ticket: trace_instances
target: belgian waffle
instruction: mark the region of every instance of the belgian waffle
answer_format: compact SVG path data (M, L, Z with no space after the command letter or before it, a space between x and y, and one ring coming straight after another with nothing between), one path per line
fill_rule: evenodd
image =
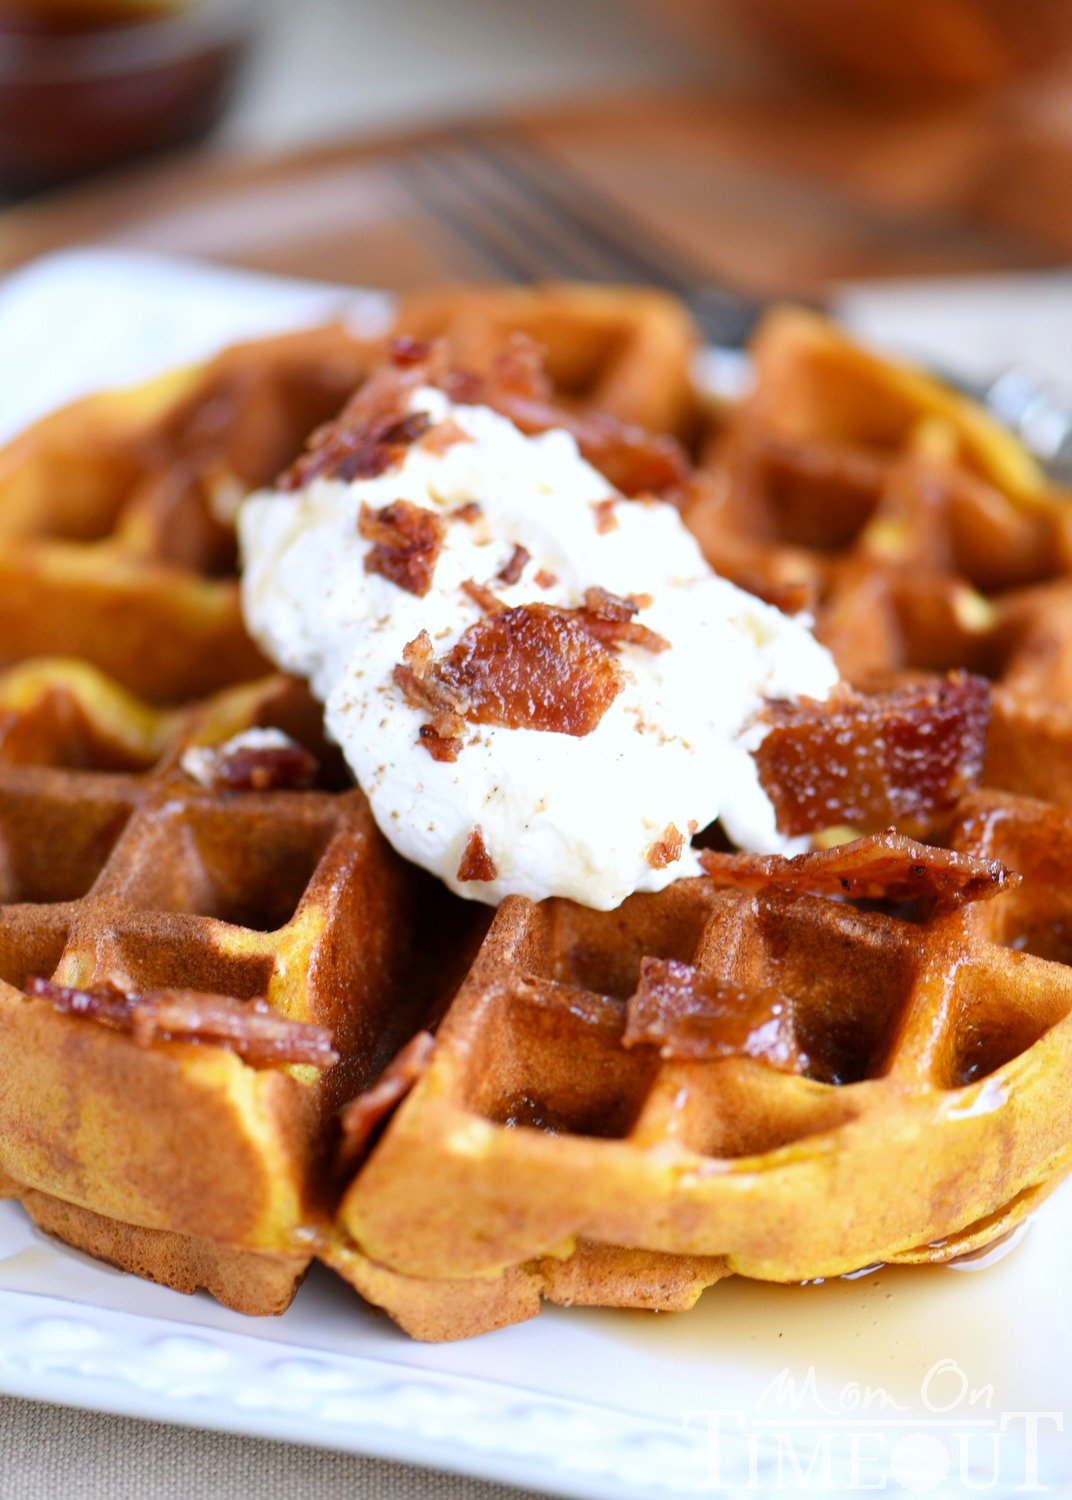
M292 460L307 430L336 411L379 354L338 328L250 346L138 391L91 399L32 428L0 458L0 873L0 1022L7 1030L0 1108L1 1180L45 1228L93 1253L182 1289L206 1286L229 1305L261 1313L282 1308L315 1253L419 1338L457 1337L535 1314L542 1300L678 1309L728 1272L786 1280L838 1273L877 1260L940 1260L989 1242L1013 1226L1066 1170L1072 1124L1062 1085L1069 1039L1067 813L1013 792L1064 800L1063 628L1070 546L1064 504L1001 429L933 383L860 354L806 315L784 314L760 335L755 393L712 421L689 384L695 337L679 307L659 294L561 289L431 294L401 304L398 330L446 337L457 359L481 368L513 331L545 343L557 399L702 445L701 471L681 501L713 562L756 591L812 607L847 676L867 689L932 667L969 666L997 682L986 791L967 798L938 839L966 858L1000 860L1024 880L967 906L832 899L776 878L746 891L724 869L600 914L563 902L506 901L482 941L481 911L448 897L394 858L320 737L318 713L297 683L267 677L238 616L230 519L238 496ZM339 1064L260 1066L205 1035L153 1040L69 1011L63 992L111 995L190 991L267 1003L271 1016L330 1031ZM683 965L697 980L782 997L792 1022L788 1067L747 1053L731 1025L705 1061L630 1039L632 1004L650 961ZM309 750L322 771L313 789L205 787L189 773L189 750L224 746L250 726L275 727ZM355 1096L372 1122L348 1162L345 1192L333 1172L339 1107ZM419 1041L420 1064L403 1076L388 1060Z
M706 879L680 882L659 895L633 897L612 914L512 897L501 907L479 957L442 1024L430 1068L403 1104L344 1200L330 1262L419 1338L447 1338L533 1315L542 1296L555 1301L682 1309L728 1271L784 1282L842 1273L879 1261L941 1261L988 1242L1017 1223L1072 1159L1072 1114L1063 1080L1072 1043L1072 986L1067 963L1070 816L1027 800L985 792L964 800L950 843L955 850L1003 859L1026 876L1019 889L960 912L892 914L783 888L749 894ZM623 1047L623 1030L643 958L676 959L718 979L791 996L806 1067L787 1073L744 1054L703 1061L662 1060L655 1047Z
M272 677L243 628L236 594L233 513L238 497L291 462L310 430L336 413L382 351L335 326L233 348L211 362L127 391L92 396L35 424L0 454L0 696L0 1014L6 1061L0 1069L0 1180L44 1228L93 1254L187 1292L200 1285L245 1312L277 1312L290 1301L334 1192L329 1171L339 1105L369 1084L413 1029L432 991L444 983L481 914L447 897L391 854L321 736L318 711L296 682ZM103 986L149 995L174 987L243 1000L264 997L274 1013L331 1031L338 1065L258 1068L204 1038L139 1046L133 1036L26 996L35 979L92 992ZM653 342L629 330L669 320L682 340L692 336L671 303L642 294L614 299L554 295L559 372L579 405L607 386L642 391L635 372ZM279 728L312 752L322 771L310 790L204 788L182 768L186 750L222 745L251 726ZM435 317L445 329L465 316L466 302L441 300Z
M273 1312L287 1305L312 1253L300 1230L316 1217L331 1119L354 1089L369 1084L413 1025L405 999L420 989L412 959L418 920L435 923L435 895L387 849L356 790L236 790L201 785L182 768L188 748L217 746L253 725L277 727L330 761L320 742L316 709L293 681L272 678L175 712L154 712L84 665L45 661L15 669L0 682L0 977L0 1024L4 1037L0 1092L0 1164L8 1186L43 1227L105 1259L189 1291L203 1284L222 1301L247 1312ZM93 993L102 984L136 996L177 989L247 1000L262 996L278 1016L328 1029L340 1061L328 1070L302 1063L258 1068L230 1050L191 1039L144 1047L126 1032L60 1012L25 993L38 977Z
M713 565L761 591L799 590L815 612L818 632L846 677L866 688L906 673L963 667L985 674L994 685L985 782L992 786L1064 803L1072 803L1072 510L1018 443L984 412L934 380L859 350L825 322L806 312L786 309L768 319L755 342L755 390L709 438L701 479L685 514Z

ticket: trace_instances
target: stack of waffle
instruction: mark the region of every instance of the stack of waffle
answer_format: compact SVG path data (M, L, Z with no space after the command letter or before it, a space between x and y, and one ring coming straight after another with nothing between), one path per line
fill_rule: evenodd
M1061 1176L1072 1150L1072 1114L1062 1082L1072 1048L1072 875L1066 621L1072 622L1072 539L1064 501L1000 429L933 383L865 356L805 314L779 314L759 336L754 392L734 411L712 411L691 385L694 333L674 303L648 291L556 289L420 296L399 308L401 331L447 337L459 362L480 367L518 329L545 346L556 397L692 444L700 466L681 501L713 564L767 597L810 606L846 677L866 690L965 665L996 684L985 781L931 837L975 867L992 860L1020 874L979 902L850 900L777 875L743 884L714 856L710 873L606 912L510 897L496 913L453 898L390 851L321 731L318 710L299 683L272 675L241 628L232 524L237 499L293 459L308 431L336 411L381 352L334 328L248 346L137 391L93 398L37 424L0 455L0 576L0 1167L4 1185L48 1231L117 1265L251 1312L280 1311L317 1255L419 1338L453 1338L534 1315L542 1300L680 1309L727 1272L786 1280L841 1273L875 1261L947 1259L1006 1233ZM681 973L709 1003L702 1047L643 1036L645 986ZM757 1049L730 1000L772 996L781 1050Z

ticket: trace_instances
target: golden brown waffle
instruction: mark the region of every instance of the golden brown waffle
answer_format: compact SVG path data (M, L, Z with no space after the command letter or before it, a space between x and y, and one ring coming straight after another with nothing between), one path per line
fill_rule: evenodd
M849 679L867 687L908 671L965 667L988 676L995 686L985 781L997 787L1072 804L1072 507L1064 493L1054 492L1025 450L983 411L927 377L861 351L814 314L789 309L769 317L755 345L755 389L710 441L701 485L685 515L713 565L765 593L796 585L815 610L818 631Z
M0 1170L37 1221L81 1248L188 1291L200 1284L242 1311L275 1312L287 1304L311 1254L302 1232L317 1212L325 1148L338 1106L375 1075L408 1034L421 981L414 968L415 931L435 931L438 894L388 849L357 790L331 791L334 764L320 737L318 712L297 683L275 677L170 714L149 709L84 665L62 661L27 664L0 681L0 909ZM262 996L283 1016L329 1028L341 1060L335 1067L256 1068L222 1047L181 1040L139 1046L131 1036L89 1019L65 1015L21 992L36 975L88 990L109 982L133 994L178 988L249 999ZM204 788L181 768L181 755L191 745L217 745L253 725L275 726L315 751L325 769L321 789L256 791Z
M834 1273L879 1259L935 1261L988 1242L1015 1224L1066 1169L1072 1120L1062 1085L1069 1047L1067 813L993 792L965 802L949 838L954 848L1001 859L1026 876L1021 887L956 913L897 910L772 889L751 895L707 877L599 914L562 902L507 901L459 988L482 910L450 899L391 855L321 740L317 712L299 685L264 673L238 617L230 517L239 494L289 463L309 429L334 413L380 352L336 328L247 346L138 391L92 398L35 426L0 461L0 807L0 1181L48 1231L129 1269L253 1312L281 1309L315 1252L419 1337L448 1338L515 1321L550 1301L682 1309L728 1271L785 1280ZM864 685L930 666L966 665L999 679L988 773L993 784L1071 802L1064 653L1072 547L1066 511L1024 454L987 420L929 382L860 355L808 315L784 314L761 335L756 394L717 424L687 516L714 562L752 587L808 593L845 671ZM660 294L601 289L432 293L403 303L397 327L414 336L445 335L458 361L485 367L511 331L545 344L558 398L692 440L701 422L688 374L696 339L681 309ZM642 957L675 958L717 978L787 994L807 1043L807 1069L785 1073L745 1055L688 1063L621 1040ZM34 975L89 990L109 980L124 991L190 988L267 1001L281 1015L332 1028L341 1064L258 1068L217 1044L136 1038L23 993ZM324 771L314 790L211 791L182 771L184 748L222 743L251 724L277 726L314 751ZM398 1047L424 1025L438 1028L430 1066L379 1135L342 1202L328 1174L339 1106L373 1082Z
M233 510L242 492L270 480L297 455L309 431L336 413L382 350L335 327L252 343L134 390L93 396L37 423L0 454L0 668L0 873L0 1014L6 1061L0 1067L0 1178L43 1227L92 1253L186 1291L204 1285L227 1304L255 1313L285 1307L313 1251L309 1228L323 1213L338 1107L372 1080L413 1028L430 989L442 982L479 911L453 902L390 853L321 738L318 712L297 684L272 677L243 629L237 599ZM22 993L34 976L84 988L110 982L133 992L177 987L266 999L284 1015L330 1027L343 1061L333 1069L255 1069L221 1047L168 1041L145 1048L99 1022L64 1015ZM617 390L621 415L638 421L626 398L654 353L650 327L672 327L671 352L684 372L691 333L673 305L649 295L540 294L508 301L520 327L558 329L555 371L578 402ZM222 743L251 724L279 726L314 750L325 767L323 786L312 791L207 791L178 766L185 746ZM473 337L465 299L449 299L434 314L443 333ZM504 316L495 298L485 304L497 337ZM429 952L432 968L417 976L413 956Z
M417 1337L452 1338L532 1316L542 1296L552 1301L682 1309L727 1271L784 1282L838 1274L880 1261L943 1260L988 1242L1018 1223L1072 1160L1072 1108L1064 1082L1072 1051L1072 926L1072 816L1023 799L981 793L964 802L951 842L957 850L1000 858L1026 875L1019 890L961 912L913 918L792 891L740 892L707 879L683 881L658 895L633 897L614 913L511 898L501 907L476 963L439 1029L433 1059L346 1196L329 1262ZM662 1061L655 1047L623 1047L626 1006L644 957L677 959L713 977L790 996L809 1065L796 1075L741 1054L708 1061Z

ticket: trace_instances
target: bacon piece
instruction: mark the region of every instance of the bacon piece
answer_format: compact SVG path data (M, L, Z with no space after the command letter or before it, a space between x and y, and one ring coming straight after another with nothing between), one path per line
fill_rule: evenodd
M558 732L580 737L594 730L623 685L621 670L609 651L598 642L576 612L537 603L504 610L471 624L451 650L432 669L436 679L465 702L464 716L473 723Z
M979 782L990 709L989 686L982 678L956 673L867 698L845 691L826 702L769 703L767 714L772 726L755 753L761 783L775 806L779 831L793 836L844 823L870 832L894 822L925 826Z
M366 572L380 575L404 590L419 597L427 595L432 583L436 564L446 536L446 525L436 513L400 499L378 510L362 503L357 529L362 538L374 544L366 556L364 566Z
M692 473L681 447L670 437L654 435L602 412L568 412L555 406L550 383L544 378L539 350L530 339L515 333L494 362L492 376L484 377L471 372L449 372L441 382L450 398L462 404L485 404L509 419L524 433L531 435L562 428L573 435L583 456L626 496L682 489Z
M607 534L618 528L619 524L616 513L617 500L614 496L590 504L595 517L595 527L598 534Z
M1022 877L997 861L921 844L891 829L882 834L869 835L832 848L788 858L779 855L731 854L702 850L699 856L706 872L723 884L754 890L775 889L838 895L860 899L903 901L932 897L944 911L972 902L987 900L1019 885Z
M413 392L422 385L435 384L445 373L447 362L445 347L398 339L391 347L391 358L362 385L337 418L314 432L307 443L307 451L277 479L277 488L286 492L301 489L318 476L348 481L376 477L400 462L408 448L422 437L432 425L428 413L408 411Z
M148 1047L159 1041L174 1041L215 1046L234 1052L248 1065L259 1068L304 1064L326 1069L338 1061L328 1029L289 1019L273 1009L263 998L243 1000L228 996L175 988L132 995L110 982L91 989L72 988L35 977L26 985L28 995L47 1000L59 1013L90 1019L131 1035L137 1046Z
M416 1034L402 1049L375 1083L346 1106L341 1115L342 1138L337 1157L337 1168L340 1174L350 1174L366 1156L375 1132L404 1099L428 1069L434 1052L435 1042L431 1033L423 1031Z
M622 1047L656 1046L662 1059L674 1061L708 1061L735 1056L751 1056L782 1072L804 1073L811 1063L798 1037L793 1000L770 989L746 989L706 974L679 960L647 957L641 961L638 989L628 1001Z
M585 592L583 609L580 613L586 628L606 645L612 647L625 643L633 644L654 652L660 652L670 648L670 642L648 627L635 623L632 617L643 607L651 602L651 596L621 598L601 588L590 588Z
M496 576L499 581L507 585L517 584L525 567L531 559L531 553L522 544L516 544L507 562Z
M456 422L451 418L446 418L432 427L423 440L423 448L428 452L440 456L456 445L473 441L472 437Z
M460 882L488 882L496 879L498 872L497 867L488 850L483 837L482 830L478 824L473 829L466 844L458 869L456 878Z
M438 762L456 760L465 726L463 711L466 706L465 699L448 684L435 676L433 644L427 631L422 631L403 648L403 662L394 668L393 679L410 706L428 711L432 716L430 724L422 725L419 731L420 742Z
M216 746L191 746L183 753L180 763L182 769L195 780L211 790L253 791L306 790L314 784L319 768L317 761L304 747L280 731L254 729Z
M546 569L541 568L534 576L534 581L539 588L544 589L549 589L555 586L558 581L557 575Z
M480 503L474 500L470 500L454 508L448 513L449 519L461 521L465 523L471 523L483 516L483 508Z
M670 822L664 830L660 839L652 843L646 854L646 862L654 869L662 869L677 861L680 857L684 846L684 837L674 824Z

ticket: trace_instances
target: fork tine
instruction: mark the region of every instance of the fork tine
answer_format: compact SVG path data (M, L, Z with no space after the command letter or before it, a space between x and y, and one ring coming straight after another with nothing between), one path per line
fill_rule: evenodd
M445 225L449 232L494 275L511 281L527 281L531 279L528 266L517 259L514 249L499 236L488 234L473 218L467 200L447 181L430 169L426 154L413 154L395 164L394 171L408 193L424 211Z
M608 279L608 263L599 246L577 233L568 222L553 214L519 182L490 168L483 156L466 138L431 151L427 159L440 174L442 182L467 199L470 213L475 213L488 230L501 239L510 238L517 257L525 262L532 279Z
M466 137L486 162L508 177L517 190L537 198L558 222L571 225L575 237L602 249L616 279L660 284L681 298L688 306L708 341L737 349L746 343L767 306L765 301L712 283L705 270L665 241L550 152L515 133L490 138L474 130Z

